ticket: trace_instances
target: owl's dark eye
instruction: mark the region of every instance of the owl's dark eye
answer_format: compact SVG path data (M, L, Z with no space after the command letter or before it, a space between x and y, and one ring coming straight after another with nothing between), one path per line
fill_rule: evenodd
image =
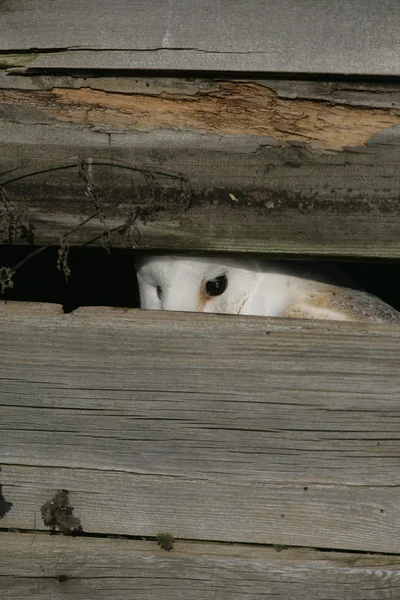
M212 296L217 296L223 294L227 287L228 281L226 275L222 275L206 282L206 289L207 295Z
M156 292L159 299L161 300L162 296L162 290L161 286L157 286L156 288Z

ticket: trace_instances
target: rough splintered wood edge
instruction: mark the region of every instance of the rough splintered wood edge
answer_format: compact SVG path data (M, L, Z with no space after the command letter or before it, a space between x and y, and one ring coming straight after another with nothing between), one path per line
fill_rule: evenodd
M391 108L373 108L337 105L333 102L316 102L311 100L282 98L273 90L258 82L246 81L218 81L216 89L201 89L194 94L164 92L159 95L138 92L131 93L91 89L89 79L84 87L77 89L69 87L53 87L49 90L15 90L11 89L0 91L0 102L37 110L45 119L50 118L56 123L67 123L80 127L92 127L124 132L142 130L171 129L194 130L199 132L229 135L258 135L275 139L278 143L298 141L317 144L322 148L333 150L362 146L375 135L400 123L400 116Z
M246 81L219 81L217 91L199 90L196 94L186 95L183 90L178 94L167 94L157 96L146 94L123 94L92 89L88 86L80 89L53 88L50 92L13 92L0 94L0 101L37 106L44 115L49 115L57 121L80 125L113 129L117 131L167 129L195 130L199 132L229 135L259 135L272 138L279 143L298 141L314 144L322 149L335 150L362 146L376 134L400 124L400 117L395 109L350 106L332 102L317 102L312 100L283 98L275 91L258 82Z
M248 77L244 74L240 77L218 76L214 75L209 78L198 76L191 78L156 75L151 76L105 75L101 73L94 75L84 75L73 73L67 75L49 74L45 77L31 73L18 73L13 69L1 66L3 61L11 60L9 55L0 53L0 90L50 91L54 89L73 90L88 90L149 97L156 96L173 99L199 100L202 96L218 98L218 92L222 89L221 84L237 84L244 83L262 86L276 93L280 99L316 101L324 102L331 106L345 106L372 109L385 109L389 111L400 110L400 83L395 81L354 81L323 79L271 79L267 77ZM12 60L18 62L20 56L12 56Z
M75 538L32 533L0 533L2 556L0 567L0 590L3 600L14 600L17 596L45 600L51 595L54 600L61 599L67 595L73 599L84 598L96 600L104 594L118 600L126 600L127 594L138 593L143 600L198 600L247 599L252 597L275 598L278 594L281 598L316 600L329 596L330 600L347 600L373 600L396 595L400 579L399 556L368 555L355 553L325 552L309 549L289 549L176 541L172 552L166 552L158 547L156 541L146 540Z

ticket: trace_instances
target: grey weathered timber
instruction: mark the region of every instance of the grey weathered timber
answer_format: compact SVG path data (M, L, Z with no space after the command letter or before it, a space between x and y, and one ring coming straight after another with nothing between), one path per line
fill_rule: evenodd
M143 600L245 600L256 598L302 600L387 600L397 598L400 581L400 562L398 556L365 555L315 551L306 549L288 549L278 552L272 548L215 544L200 544L178 541L170 554L158 548L156 542L118 539L72 538L35 533L0 533L0 592L2 600L28 599L33 600L63 600L94 600L111 597L116 600L139 597Z
M207 251L227 251L301 255L400 257L400 83L373 84L268 80L164 79L121 77L83 77L21 74L6 68L0 72L0 243L60 244L91 244L148 250ZM18 64L18 57L12 56L12 64Z
M74 314L62 315L59 306L0 304L1 359L0 364L0 443L2 495L7 507L0 526L27 529L45 529L39 509L61 489L69 491L70 503L85 532L153 537L159 531L170 530L177 538L391 552L400 552L399 486L400 482L400 370L400 327L343 323L303 321L110 309L81 309Z
M397 0L337 0L279 0L216 1L208 0L190 3L184 0L154 0L147 2L92 0L83 3L78 0L5 0L0 6L0 51L39 51L39 56L31 67L40 68L192 70L299 73L326 73L360 75L399 75L400 53L400 8Z

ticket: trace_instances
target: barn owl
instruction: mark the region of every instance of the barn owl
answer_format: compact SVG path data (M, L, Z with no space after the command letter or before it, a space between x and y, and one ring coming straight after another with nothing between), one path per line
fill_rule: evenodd
M347 321L400 322L400 313L378 298L355 287L340 271L327 267L320 269L299 262L256 260L249 258L205 257L177 256L144 256L138 259L136 265L142 309L154 309L298 318L325 319Z

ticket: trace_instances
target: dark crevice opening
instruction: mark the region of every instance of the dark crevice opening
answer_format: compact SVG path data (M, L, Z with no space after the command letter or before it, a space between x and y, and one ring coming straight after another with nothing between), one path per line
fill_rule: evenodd
M58 247L50 247L26 262L13 276L13 286L0 295L0 300L42 302L61 304L65 313L71 312L81 306L117 306L134 308L139 306L139 296L135 272L134 256L132 252L127 252L114 250L109 253L102 248L85 249L79 248L70 248L68 254L68 267L71 272L67 280L63 272L57 268L58 254ZM36 248L25 246L0 246L0 266L13 267L30 254Z
M279 553L289 549L310 550L323 553L331 553L347 555L352 554L356 555L398 557L399 553L369 550L307 546L278 544L257 542L241 542L225 540L185 538L174 538L174 547L180 543L207 544L213 544L217 546L253 547L260 548L273 548ZM111 539L152 542L157 543L156 536L127 534L100 533L98 532L79 532L71 537L99 539ZM54 532L46 530L15 528L0 528L0 534L5 533L32 534L38 535L65 536L61 531Z
M57 268L58 248L53 246L33 257L20 267L13 276L13 287L0 294L0 300L42 302L62 304L64 312L70 312L81 306L109 306L135 308L139 307L139 295L135 271L135 254L131 251L113 249L109 254L104 248L90 248L70 247L68 254L68 266L71 272L67 282L64 273ZM400 260L332 261L331 264L335 264L348 273L355 283L400 310L400 287L398 283L400 276ZM13 267L34 251L36 247L22 246L0 246L0 267Z

